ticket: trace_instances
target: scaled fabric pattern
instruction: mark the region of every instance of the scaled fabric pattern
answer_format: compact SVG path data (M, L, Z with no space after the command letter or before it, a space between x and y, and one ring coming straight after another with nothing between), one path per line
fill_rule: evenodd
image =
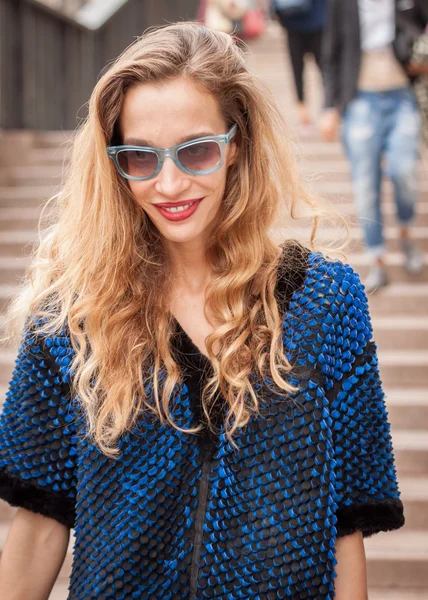
M85 433L84 420L79 415L78 402L71 392L69 365L74 351L65 331L63 337L37 339L26 329L0 420L0 496L8 502L51 517L75 530L74 558L68 598L72 600L188 599L310 599L325 600L334 598L336 537L360 530L364 536L401 527L405 521L396 478L389 427L365 293L356 273L348 265L328 261L319 254L307 254L303 274L287 300L283 321L284 347L294 367L291 382L300 389L288 400L258 384L262 412L234 437L239 449L235 451L226 440L221 419L219 436L207 430L202 436L184 434L143 413L137 425L120 439L121 457L116 461L103 455ZM177 323L177 335L173 343L186 374L183 385L177 387L172 414L179 426L194 426L200 415L201 381L212 366Z

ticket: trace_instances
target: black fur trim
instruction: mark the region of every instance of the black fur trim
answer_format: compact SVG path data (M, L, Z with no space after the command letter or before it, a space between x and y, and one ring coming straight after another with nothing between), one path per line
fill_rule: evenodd
M6 472L4 469L0 469L0 497L11 505L24 508L33 512L38 513L56 520L62 524L70 528L74 528L75 516L75 509L73 500L63 494L34 485Z
M310 251L295 240L289 240L281 245L282 253L278 267L275 294L277 301L280 314L284 317L294 293L302 287L307 274Z
M340 537L351 534L360 530L365 538L381 531L388 531L400 528L404 525L405 521L402 502L398 499L385 499L366 503L340 507L337 512L338 522L336 526L338 532L336 537Z

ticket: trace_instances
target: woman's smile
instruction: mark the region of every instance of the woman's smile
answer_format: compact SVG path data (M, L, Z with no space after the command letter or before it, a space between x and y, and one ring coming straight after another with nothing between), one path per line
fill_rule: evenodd
M199 198L201 199L187 201L186 203L165 203L155 204L155 206L164 217L171 221L182 221L188 218L195 213L200 203L202 202L203 198Z

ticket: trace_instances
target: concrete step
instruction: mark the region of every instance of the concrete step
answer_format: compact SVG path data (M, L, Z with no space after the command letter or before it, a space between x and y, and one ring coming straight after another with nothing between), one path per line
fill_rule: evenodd
M15 229L11 229L8 231L0 231L0 256L3 257L12 257L10 258L28 256L31 252L35 245L39 240L39 235L36 226L31 229L23 230Z
M399 487L404 508L406 523L406 529L412 530L425 531L428 537L428 477L407 477L398 472Z
M43 185L38 186L21 186L17 187L9 186L0 186L0 206L14 208L22 206L25 207L39 207L45 204L47 200L60 191L60 185Z
M403 266L404 258L401 252L390 252L386 255L385 260L390 277L392 281L396 281L416 283L424 283L428 282L428 268L426 268L421 274L415 275L407 273ZM368 272L371 260L367 253L353 253L349 255L348 259L351 264L361 276L363 281ZM425 251L425 263L428 267L428 253Z
M6 286L0 285L0 330L3 328L4 314L8 305L10 300L19 292L20 288L19 286Z
M54 131L36 131L34 135L33 148L56 148L60 146L66 145L70 145L74 136L74 132L69 130L63 130L59 131L54 130Z
M351 194L337 199L330 197L327 199L331 200L332 208L337 211L350 216L356 216L356 208L355 203ZM385 224L389 225L389 219L386 218L390 216L395 216L396 210L393 200L390 194L388 196L385 194L382 199L382 211L385 218ZM428 202L425 195L419 199L416 206L416 212L418 217L428 215ZM419 221L418 226L426 226Z
M0 385L3 387L8 385L10 381L12 376L16 358L16 352L7 349L1 348L0 351Z
M27 257L0 257L0 287L4 284L11 285L18 285L22 279L30 263L30 259Z
M351 172L349 163L345 157L343 161L332 161L320 156L319 158L315 156L312 160L299 163L300 172L304 179L310 181L331 182L344 182L351 183ZM418 166L417 176L419 182L426 182L428 179L428 173L425 164L421 161Z
M383 383L386 388L401 387L405 386L414 387L424 387L428 386L428 350L383 350L378 352L380 368L380 372Z
M411 590L388 589L386 588L371 588L369 591L369 600L426 600L426 595L428 590L425 589L409 591ZM58 596L58 600L62 600L62 597Z
M379 351L390 350L424 350L428 348L428 309L426 317L419 317L399 315L394 315L382 317L377 315L373 317L372 322L374 330L374 338L378 345Z
M406 591L416 589L428 589L428 535L424 532L414 531L403 528L401 530L378 534L365 540L369 589L374 588L391 587Z
M399 282L397 281L369 296L370 311L373 319L379 316L400 315L407 316L410 314L416 317L424 317L427 315L428 299L428 283L406 282Z
M5 207L0 207L0 233L5 232L12 236L11 232L20 230L21 231L37 231L37 228L40 217L42 211L40 207L35 206ZM44 214L47 219L55 218L56 206L50 205L45 210Z
M26 160L29 166L34 166L43 165L47 167L52 166L60 170L63 164L66 164L70 158L72 149L71 146L66 145L53 148L48 147L42 148L33 148L28 151L26 158Z
M330 181L315 180L313 185L316 186L317 192L322 195L332 198L333 197L348 197L353 195L353 187L350 182ZM418 184L419 198L424 198L426 201L426 195L428 192L428 180L423 178ZM393 193L393 185L389 180L385 180L382 185L383 197L390 197Z
M0 168L0 185L5 186L18 186L22 185L26 186L31 185L56 185L60 183L62 178L62 170L61 165L52 165L42 166L38 165L30 165L15 167L4 167Z
M391 428L392 441L393 445L396 467L400 477L428 477L428 436L426 430L403 430L395 428Z
M387 407L389 419L394 430L413 430L428 429L428 387L419 389L411 388L398 388L385 390Z

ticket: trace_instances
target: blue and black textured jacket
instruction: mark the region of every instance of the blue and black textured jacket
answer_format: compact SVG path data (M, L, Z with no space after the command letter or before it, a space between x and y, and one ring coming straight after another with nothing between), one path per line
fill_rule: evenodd
M73 565L68 600L191 599L334 599L335 539L359 530L365 536L403 526L403 509L398 490L389 427L365 293L356 273L350 266L302 250L294 254L301 258L278 276L277 297L283 312L284 348L294 368L290 381L300 390L287 400L260 386L261 413L236 435L237 451L225 439L220 409L217 413L220 434L206 430L202 436L184 434L144 414L134 428L120 439L121 458L110 460L97 449L85 433L70 383L70 363L73 352L68 335L39 339L26 328L0 421L0 496L10 503L51 517L75 530ZM183 383L177 387L173 416L184 427L200 418L200 395L203 379L212 367L177 322L177 331L171 342L185 374Z

